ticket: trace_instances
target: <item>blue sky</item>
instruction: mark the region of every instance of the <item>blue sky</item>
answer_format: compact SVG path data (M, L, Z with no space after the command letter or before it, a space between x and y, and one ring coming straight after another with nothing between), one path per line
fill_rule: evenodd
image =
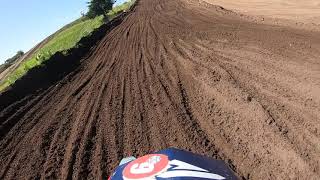
M27 51L47 37L65 25L78 18L81 16L81 12L86 12L87 8L86 2L90 0L30 0L26 1L16 0L1 0L0 11L0 65L7 59L13 56L19 50ZM118 0L116 4L120 4L127 0Z

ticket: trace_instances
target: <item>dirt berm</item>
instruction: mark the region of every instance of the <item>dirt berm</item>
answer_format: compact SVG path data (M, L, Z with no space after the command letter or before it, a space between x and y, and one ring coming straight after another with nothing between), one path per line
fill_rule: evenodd
M0 179L102 179L107 177L114 169L122 158L128 156L138 156L169 147L176 147L223 160L243 179L320 179L320 33L315 31L301 30L281 26L257 24L244 20L237 14L220 7L193 0L140 0L130 13L122 19L118 26L107 32L103 38L83 55L73 59L78 64L66 67L60 64L63 76L56 74L49 82L42 84L21 82L24 86L16 86L1 95L0 99L6 99L9 92L23 92L6 101L0 101ZM45 78L51 75L43 72Z

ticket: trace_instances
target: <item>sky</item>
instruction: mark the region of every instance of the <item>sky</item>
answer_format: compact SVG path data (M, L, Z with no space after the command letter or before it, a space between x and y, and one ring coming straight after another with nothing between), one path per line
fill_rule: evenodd
M0 64L4 63L5 60L15 55L17 51L22 50L26 52L44 39L58 30L65 25L80 17L81 17L81 12L87 12L87 2L90 0L30 0L26 1L16 0L1 0L0 11ZM118 0L115 4L121 4L127 0Z

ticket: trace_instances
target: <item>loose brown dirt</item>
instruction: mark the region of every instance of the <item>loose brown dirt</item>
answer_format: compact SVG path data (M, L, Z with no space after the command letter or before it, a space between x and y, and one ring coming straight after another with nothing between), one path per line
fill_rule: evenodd
M105 179L114 169L122 158L130 155L138 156L169 147L176 147L224 160L241 179L320 179L320 33L286 27L257 24L243 20L239 15L223 8L192 0L140 0L132 11L94 47L80 61L78 67L63 78L11 102L0 102L0 179Z

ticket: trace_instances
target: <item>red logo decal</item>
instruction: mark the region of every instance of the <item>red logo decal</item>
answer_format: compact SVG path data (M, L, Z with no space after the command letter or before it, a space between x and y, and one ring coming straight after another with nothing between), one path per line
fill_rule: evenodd
M151 179L163 172L167 170L169 166L169 161L167 156L162 154L150 154L152 155L147 155L137 159L128 164L125 168L123 172L123 175L124 179L128 180L145 179Z

